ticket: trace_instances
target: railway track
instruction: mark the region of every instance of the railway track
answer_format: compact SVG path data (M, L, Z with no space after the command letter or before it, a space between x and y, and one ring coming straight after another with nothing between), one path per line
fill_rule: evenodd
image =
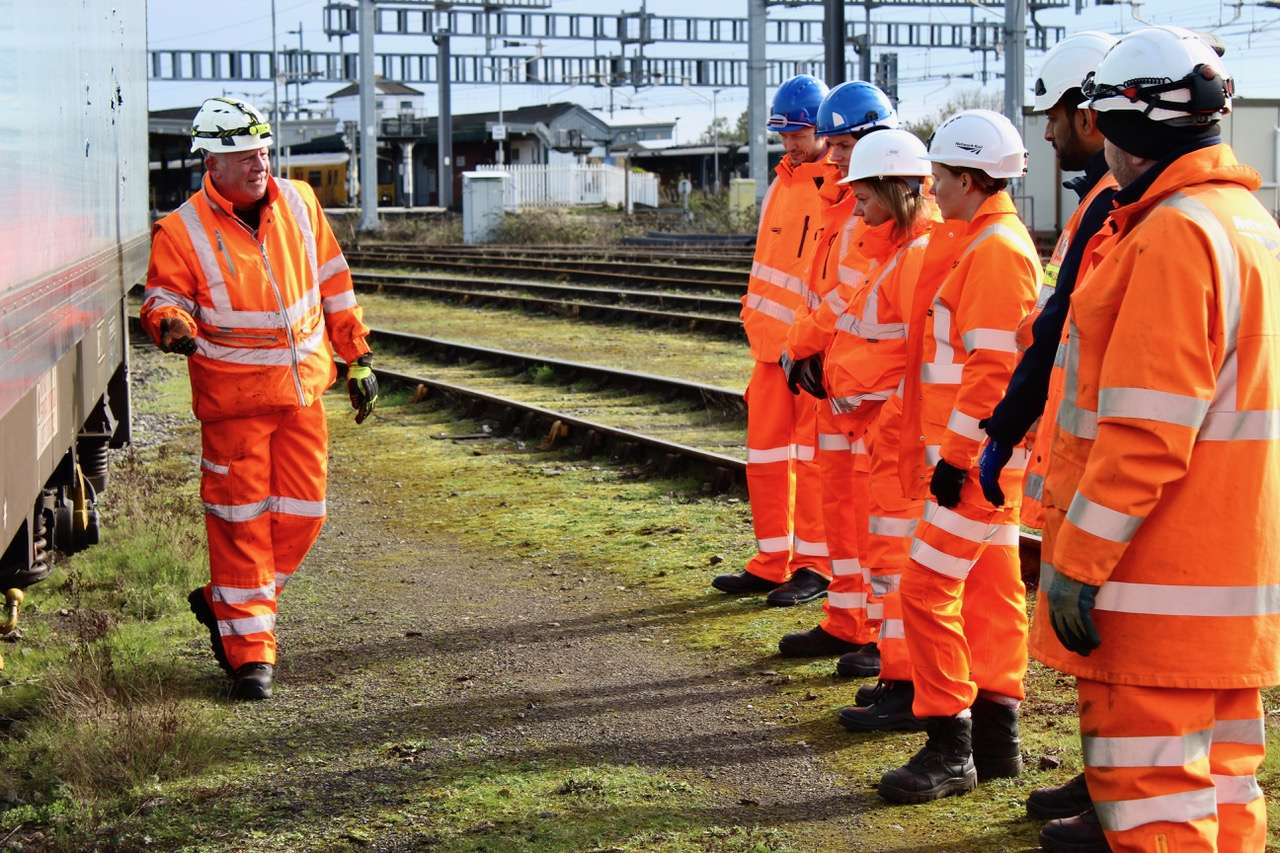
M573 318L617 320L649 326L662 325L737 337L742 335L741 323L736 314L739 304L737 300L706 297L496 279L463 279L400 274L357 272L352 273L356 290L390 293L474 304L487 304ZM633 302L684 308L708 307L720 310L719 314L703 313L691 310L664 310L660 307L644 307Z
M753 257L753 250L740 248L668 246L650 248L543 244L526 246L498 244L472 245L449 244L445 245L423 246L401 241L374 241L364 240L349 249L356 251L426 251L449 254L461 257L477 257L580 258L647 263L668 263L675 260L701 265L749 266Z

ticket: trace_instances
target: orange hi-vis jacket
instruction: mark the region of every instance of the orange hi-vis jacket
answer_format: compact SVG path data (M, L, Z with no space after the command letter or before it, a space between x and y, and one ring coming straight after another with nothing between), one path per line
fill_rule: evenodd
M270 177L256 232L250 230L206 175L202 189L154 226L149 270L141 315L142 327L158 342L160 320L179 317L194 331L198 350L188 359L195 416L202 421L263 415L310 406L336 379L333 351L350 361L369 351L365 339L369 332L355 299L348 264L308 183Z
M1044 525L1043 500L1044 475L1047 470L1057 414L1062 394L1062 366L1055 361L1050 378L1048 394L1044 411L1026 438L1025 443L1031 450L1023 485L1023 499L1021 507L1021 523L1031 528L1042 529ZM1100 193L1118 186L1115 178L1109 173L1099 179L1079 203L1060 235L1049 261L1045 266L1043 279L1035 309L1020 325L1017 336L1019 351L1024 352L1031 344L1034 323L1056 289L1058 272L1079 227L1079 222ZM1077 271L1076 280L1081 279L1082 269Z
M1042 567L1040 590L1047 589L1057 572L1099 588L1093 617L1103 644L1087 658L1065 651L1040 616L1032 639L1037 658L1064 672L1106 683L1194 689L1252 688L1280 683L1280 528L1274 522L1280 502L1280 228L1252 194L1261 181L1224 143L1190 152L1169 165L1139 199L1118 208L1087 248L1088 269L1071 297L1062 399L1046 485L1047 540L1055 542Z
M973 468L985 435L977 423L992 411L1005 390L1016 359L1016 329L1035 303L1041 278L1041 266L1033 242L1008 194L1001 190L984 201L971 221L947 220L932 228L920 278L913 293L908 332L900 470L905 496L928 499L932 469L940 458L961 469Z
M820 194L827 206L823 209L820 225L820 237L812 258L808 280L809 290L818 297L819 303L813 309L807 304L797 311L797 318L788 331L784 350L794 361L826 351L834 336L834 318L821 310L821 300L841 285L841 280L851 275L843 265L843 259L866 227L862 218L852 215L857 201L850 188L833 179L825 182Z
M825 159L793 167L785 156L776 168L776 177L768 189L762 204L754 256L747 293L742 300L741 316L752 354L757 361L776 363L784 349L789 328L797 319L802 308L811 309L817 306L820 297L810 289L806 276L822 236L822 215L826 203L819 193L825 185L839 180L840 170Z

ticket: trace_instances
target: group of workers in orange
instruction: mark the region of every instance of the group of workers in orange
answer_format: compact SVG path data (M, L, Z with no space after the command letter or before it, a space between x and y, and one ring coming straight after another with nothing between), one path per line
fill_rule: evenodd
M778 652L789 657L836 657L841 676L877 676L838 717L850 731L924 730L926 743L905 765L883 774L878 792L892 803L923 803L1022 772L1018 719L1029 655L1077 680L1084 772L1065 785L1032 792L1027 811L1044 821L1042 848L1053 851L1263 850L1266 837L1265 799L1255 776L1266 750L1260 687L1280 683L1280 532L1266 509L1280 499L1280 228L1253 195L1261 181L1220 138L1235 88L1218 50L1196 34L1176 27L1144 27L1120 38L1085 32L1062 41L1044 59L1035 84L1035 110L1048 114L1045 134L1081 200L1045 268L1006 188L1026 171L1027 153L1016 128L1000 113L967 109L942 122L927 145L901 128L889 98L865 81L827 87L803 74L781 84L767 126L781 135L786 152L764 199L743 319L755 365L748 389L747 471L757 553L740 573L717 576L712 585L729 594L765 593L770 606L795 605L825 596L823 619L812 630L781 637ZM1043 530L1037 597L1030 621L1019 557L1020 523Z

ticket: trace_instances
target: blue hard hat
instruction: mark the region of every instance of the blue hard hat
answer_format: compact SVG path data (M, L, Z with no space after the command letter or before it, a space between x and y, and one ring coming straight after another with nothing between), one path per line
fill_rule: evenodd
M803 74L792 77L781 84L775 93L767 122L767 130L775 132L793 132L817 126L819 107L828 91L827 86L823 82L812 76Z
M876 128L896 128L898 123L897 113L887 95L875 85L862 81L849 81L832 88L823 100L817 112L816 133L820 136L861 133Z

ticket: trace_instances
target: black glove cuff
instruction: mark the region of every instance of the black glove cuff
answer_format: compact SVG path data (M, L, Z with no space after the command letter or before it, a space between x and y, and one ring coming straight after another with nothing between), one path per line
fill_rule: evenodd
M360 356L356 360L356 364L367 367L372 365L373 357L371 351Z

